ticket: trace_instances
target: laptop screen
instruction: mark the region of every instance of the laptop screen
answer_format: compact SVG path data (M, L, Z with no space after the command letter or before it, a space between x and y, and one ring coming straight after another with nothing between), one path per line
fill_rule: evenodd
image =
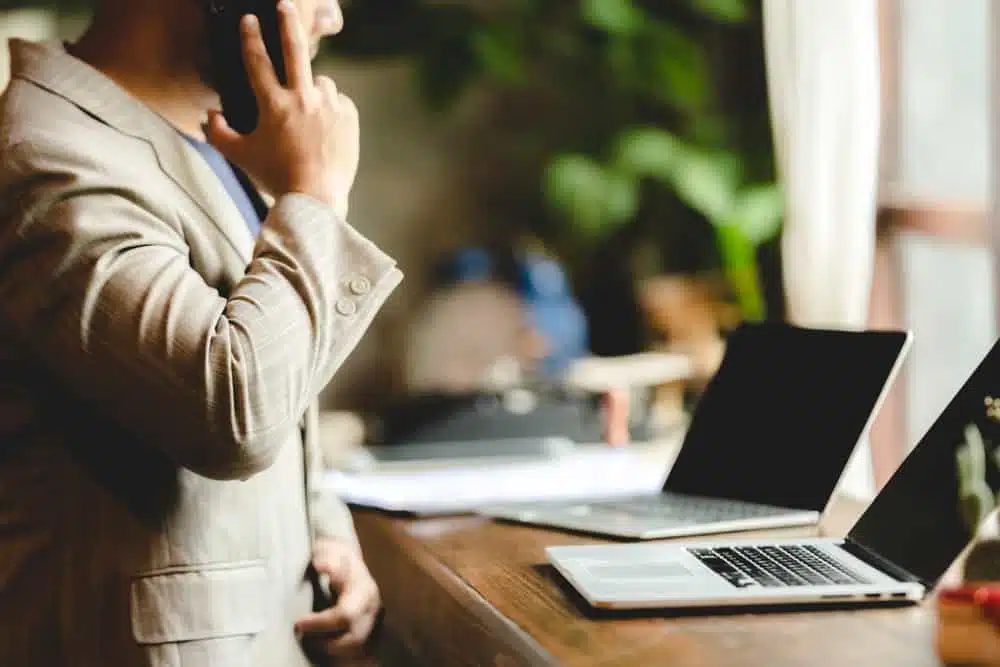
M910 339L905 332L855 332L806 329L779 323L743 325L730 336L722 364L700 398L683 445L665 483L663 491L755 502L797 509L823 511L852 453L865 429Z
M1000 344L996 344L912 451L850 532L852 539L930 584L938 580L970 541L981 520L994 508L1000 483Z

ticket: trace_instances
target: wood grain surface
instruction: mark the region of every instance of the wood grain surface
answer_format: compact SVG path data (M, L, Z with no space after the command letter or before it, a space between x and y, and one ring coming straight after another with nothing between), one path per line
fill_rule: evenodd
M545 562L544 547L557 544L601 542L597 538L494 522L476 517L406 519L356 509L355 520L369 564L382 589L386 609L385 630L405 646L415 663L439 666L476 666L567 665L573 667L677 666L830 667L892 666L941 667L934 650L934 618L932 604L892 609L744 613L725 615L670 615L662 613L595 615ZM842 535L862 510L859 503L837 498L819 529L768 531L761 536Z

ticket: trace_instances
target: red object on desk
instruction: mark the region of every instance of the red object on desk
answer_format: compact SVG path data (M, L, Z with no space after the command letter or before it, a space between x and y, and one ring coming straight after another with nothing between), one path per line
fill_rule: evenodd
M981 609L985 616L1000 626L1000 584L985 583L983 584L971 584L943 589L938 594L940 602L946 604L964 604L973 605Z
M988 582L979 582L941 589L937 594L937 613L936 646L939 659L946 664L959 664L982 667L1000 667L1000 583Z

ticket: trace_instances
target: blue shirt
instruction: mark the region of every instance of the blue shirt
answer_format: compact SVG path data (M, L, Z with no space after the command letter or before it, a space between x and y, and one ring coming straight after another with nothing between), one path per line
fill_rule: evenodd
M237 167L229 162L221 153L208 143L184 135L189 144L199 152L216 175L234 203L242 214L254 238L258 235L263 220L267 214L267 208L260 195L244 173Z

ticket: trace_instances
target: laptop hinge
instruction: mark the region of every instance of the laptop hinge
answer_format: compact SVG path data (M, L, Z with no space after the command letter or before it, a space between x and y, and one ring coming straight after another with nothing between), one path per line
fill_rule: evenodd
M841 546L846 551L876 569L902 582L911 582L918 583L928 586L927 582L910 573L861 544L847 537Z

